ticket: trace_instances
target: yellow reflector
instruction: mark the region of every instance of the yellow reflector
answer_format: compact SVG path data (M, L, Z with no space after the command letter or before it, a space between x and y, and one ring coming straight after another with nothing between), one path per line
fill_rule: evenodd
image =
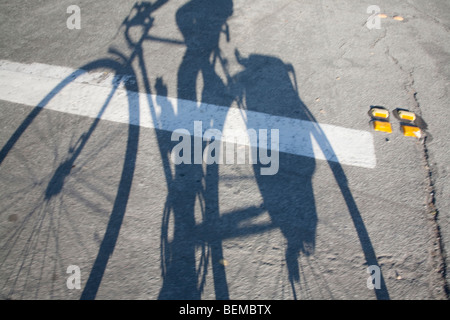
M392 128L390 123L386 121L373 121L374 129L375 131L379 131L383 132L392 133Z
M416 117L415 113L408 111L403 110L399 110L398 113L398 115L402 120L415 121Z
M421 130L420 128L416 126L406 125L402 125L402 128L404 136L411 137L421 138Z
M220 259L222 260L218 260L220 261L218 262L224 266L228 266L228 261L224 259Z
M374 117L387 119L389 116L389 111L385 109L379 108L372 108L371 111L372 116Z

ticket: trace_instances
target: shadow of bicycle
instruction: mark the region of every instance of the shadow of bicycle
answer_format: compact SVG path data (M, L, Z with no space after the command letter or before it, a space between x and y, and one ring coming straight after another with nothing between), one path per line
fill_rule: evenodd
M285 260L294 298L297 297L294 284L300 281L299 255L314 255L318 219L312 181L316 165L315 158L279 153L279 171L273 175L263 175L261 169L266 166L260 162L253 163L254 176L264 205L221 215L219 204L220 163L196 164L194 145L199 142L203 151L215 143L214 139L199 140L194 136L184 137L190 140L192 161L173 166L170 159L171 151L179 142L174 140L163 124L197 117L190 109L183 109L181 104L176 111L167 95L167 88L161 76L152 87L146 67L142 43L153 39L147 35L153 24L152 13L168 0L159 0L154 3L137 2L123 24L124 35L133 51L128 56L113 50L119 61L107 59L92 62L66 78L39 103L22 123L0 151L1 164L23 134L50 101L66 86L83 73L102 68L108 68L117 74L116 84L124 81L128 95L129 113L139 124L139 100L134 93L139 91L136 83L123 80L122 75L127 75L140 80L149 100L149 113L155 123L162 123L156 134L168 191L162 216L160 249L161 255L162 284L158 299L201 299L208 272L212 270L215 299L229 299L230 295L223 253L223 240L238 238L278 228L286 240ZM258 55L243 57L236 51L235 58L242 67L242 71L233 75L228 71L228 62L220 53L219 40L224 33L229 41L227 21L233 14L233 0L190 0L176 11L176 22L185 42L168 39L158 39L169 44L185 46L185 52L177 72L177 98L198 103L200 112L209 104L229 108L237 102L246 118L247 129L276 129L282 132L288 128L277 128L253 119L248 111L277 116L285 116L295 109L297 118L315 123L316 121L300 98L295 78L295 70L277 57ZM95 299L109 260L115 248L127 206L136 165L139 137L139 125L129 124L125 157L111 213L96 258L81 296L82 299ZM349 188L343 168L338 162L328 161L353 223L368 265L379 265L368 233ZM100 110L97 118L70 151L70 156L60 163L48 183L45 194L45 202L60 194L75 162L89 140L117 87L113 86L111 93ZM301 142L303 148L312 150L311 136L315 139L322 150L333 150L320 126L314 126ZM250 217L257 217L265 212L270 215L270 223L263 226L242 227L240 222ZM134 26L142 27L143 35L138 41L132 41L127 31ZM213 126L203 128L223 128L228 113L215 115ZM381 290L375 290L377 299L389 299L389 294L381 276ZM156 112L150 96L156 93L161 113ZM201 223L196 222L196 201L201 203ZM132 67L134 61L138 62L140 76ZM226 80L219 76L217 68L224 70ZM201 74L203 87L199 93L198 79ZM173 232L169 238L169 224L173 224ZM200 249L200 262L197 253Z

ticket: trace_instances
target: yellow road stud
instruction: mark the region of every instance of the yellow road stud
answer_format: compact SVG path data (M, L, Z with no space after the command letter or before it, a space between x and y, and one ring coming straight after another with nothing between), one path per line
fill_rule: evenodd
M372 107L371 112L372 117L381 118L387 119L389 116L389 111L385 109L379 108L373 108Z
M228 264L229 264L227 260L223 259L222 259L218 261L220 262L219 263L224 266L228 266Z
M404 136L420 138L422 133L421 134L421 130L419 127L410 125L404 125L404 124L400 127L402 127L402 129Z
M398 116L403 120L411 121L415 121L416 117L415 113L408 111L403 110L399 110L398 112Z
M392 133L392 128L390 123L386 121L380 121L377 120L373 121L374 130L377 131L383 132Z

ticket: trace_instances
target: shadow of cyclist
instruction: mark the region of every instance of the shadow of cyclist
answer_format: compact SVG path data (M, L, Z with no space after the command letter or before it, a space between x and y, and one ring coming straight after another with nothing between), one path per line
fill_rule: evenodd
M221 239L217 237L211 237L207 244L200 240L195 227L195 204L196 198L204 201L203 214L203 222L209 226L208 230L216 230L219 219L218 196L218 164L208 165L204 174L202 164L180 164L175 167L174 177L169 186L168 207L163 220L167 223L169 219L168 215L173 214L174 227L173 240L169 243L163 237L163 284L158 299L201 299L202 286L198 284L199 276L196 267L196 248L207 246L206 252L210 253L213 272L214 286L217 299L229 299L224 267L220 262L223 258L222 251ZM222 106L229 106L234 98L227 93L227 86L216 73L211 58L215 51L219 49L219 42L222 31L227 19L232 15L233 5L232 0L191 0L177 10L176 17L177 25L185 40L186 50L178 71L177 94L178 98L197 102L198 76L202 76L204 85L201 96L201 102L207 102ZM177 117L184 118L186 111L179 107ZM203 130L208 129L204 123ZM204 148L207 144L202 142ZM163 230L168 226L163 226Z
M236 54L237 61L244 67L243 71L232 77L225 71L228 83L224 83L215 70L215 63L219 46L219 39L228 18L232 15L233 5L232 0L191 0L180 8L176 14L177 24L185 40L186 50L178 71L177 98L200 102L200 109L207 103L228 107L236 99L245 114L246 110L277 116L292 117L316 123L314 118L299 97L293 68L276 57L253 55L243 58ZM201 164L181 164L175 166L175 174L169 185L169 190L162 228L162 258L163 284L159 295L159 299L200 299L207 270L206 261L211 258L216 299L229 299L229 294L224 266L219 262L223 259L221 242L226 238L247 235L254 231L239 228L239 222L247 216L255 216L265 211L253 208L221 217L218 204L218 164L210 164L204 170ZM315 158L279 153L279 171L274 175L261 175L262 166L258 161L254 166L254 173L263 201L263 208L269 213L272 223L271 228L279 228L287 242L285 257L294 298L296 294L294 283L300 281L299 254L310 255L314 253L316 237L317 217L312 181L316 165ZM328 161L347 206L368 265L378 265L369 236L348 186L344 172L339 163ZM319 126L315 126L298 141L304 150L312 150L312 135L320 148L334 155L332 148ZM271 129L269 124L265 124L247 114L247 129ZM201 208L203 221L200 227L195 220L195 205L197 197L203 204ZM168 241L167 230L171 214L174 222L173 241ZM388 299L389 295L383 281L383 289L375 292L378 299ZM196 269L196 249L202 248L203 255ZM177 118L189 118L193 116L183 113L188 111L178 108ZM203 79L203 87L198 100L199 84L197 80L200 74ZM222 66L225 70L227 63L219 57ZM280 137L287 128L272 128L280 130ZM224 118L214 125L223 126ZM204 125L203 130L209 129ZM294 81L290 76L292 72Z

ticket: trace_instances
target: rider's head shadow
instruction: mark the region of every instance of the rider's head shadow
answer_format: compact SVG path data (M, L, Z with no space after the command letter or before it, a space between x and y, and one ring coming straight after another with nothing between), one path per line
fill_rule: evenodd
M176 11L176 23L184 39L186 50L179 68L178 73L177 93L179 98L194 101L200 100L205 103L210 103L223 106L228 106L231 102L231 97L227 92L227 88L223 81L216 72L214 60L219 51L219 43L221 35L225 33L228 41L229 37L227 24L226 22L233 12L233 4L232 0L191 0ZM203 85L203 89L201 93L201 97L197 97L198 81L198 75L202 75Z

